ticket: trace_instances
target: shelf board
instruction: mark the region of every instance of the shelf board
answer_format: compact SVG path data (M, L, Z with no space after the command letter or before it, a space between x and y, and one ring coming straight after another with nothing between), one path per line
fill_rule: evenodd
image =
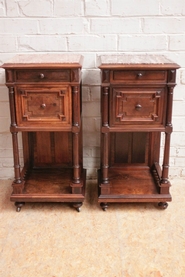
M111 202L148 202L167 201L171 201L171 197L170 194L160 194L159 189L157 182L151 172L150 168L146 168L140 169L132 167L131 169L125 168L110 168L109 170L110 194L100 194L98 202L106 201ZM100 180L99 183L100 185Z
M36 168L38 169L33 169L27 172L25 176L25 180L24 189L22 194L12 194L10 199L11 201L44 202L80 202L84 201L85 191L85 176L86 172L83 169L83 190L82 194L72 194L70 185L72 181L73 170L68 168L61 168L63 169L55 168Z

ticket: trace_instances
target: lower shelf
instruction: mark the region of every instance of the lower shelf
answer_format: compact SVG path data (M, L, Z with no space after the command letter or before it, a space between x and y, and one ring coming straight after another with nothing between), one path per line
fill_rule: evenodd
M98 171L99 195L98 202L148 202L171 201L171 194L160 194L159 189L157 182L154 177L151 173L150 168L144 168L140 169L132 167L133 168L109 168L109 193L104 193L102 188L100 176L101 176L101 170ZM103 184L104 188L107 186Z
M72 178L72 169L62 168L64 169L56 169L50 168L48 169L35 169L28 172L25 176L25 180L23 192L20 194L14 194L13 192L10 198L11 201L20 202L20 201L25 202L83 202L85 198L85 191L86 169L83 170L83 177L82 182L83 180L82 193L80 194L72 194L70 185Z

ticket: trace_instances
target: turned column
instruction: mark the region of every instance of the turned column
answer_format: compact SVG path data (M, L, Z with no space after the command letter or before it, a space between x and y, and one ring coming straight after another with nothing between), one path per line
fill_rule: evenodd
M102 150L101 155L101 193L104 194L108 194L110 191L110 186L108 174L109 166L109 120L108 115L109 91L109 87L107 86L102 88L102 100L101 104L102 114L102 128L101 147Z
M72 123L72 129L73 137L72 135L73 153L73 177L71 185L72 189L72 193L82 193L82 185L83 185L81 181L81 169L79 157L80 152L79 145L79 140L81 124L80 119L80 111L79 107L80 107L79 87L77 86L73 86L72 89L72 116L73 114Z
M168 179L169 171L169 166L170 148L170 144L172 129L173 129L172 124L172 112L173 94L174 84L172 84L168 86L167 90L168 95L167 100L168 98L167 105L167 114L166 121L165 138L164 153L162 169L162 175L160 189L160 193L164 194L168 194L169 192L170 183ZM175 71L170 71L171 77L172 78L174 79L173 72L175 75Z
M19 152L18 139L18 132L14 129L16 129L16 119L15 106L14 89L13 87L9 87L9 96L10 110L11 124L10 129L12 136L13 153L14 165L14 170L15 178L13 184L13 193L16 194L22 193L22 189L23 189L21 177L20 168Z

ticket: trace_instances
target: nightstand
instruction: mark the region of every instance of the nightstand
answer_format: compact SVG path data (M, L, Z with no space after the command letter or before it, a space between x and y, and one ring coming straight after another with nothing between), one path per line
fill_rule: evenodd
M2 66L6 72L6 84L9 90L9 96L11 120L10 130L12 134L15 177L13 184L13 191L10 199L15 202L18 212L25 202L72 202L73 206L79 211L85 196L85 178L86 172L83 168L82 143L81 99L81 70L83 58L81 55L55 54L33 54L31 55L18 55L6 63ZM20 149L23 149L23 155L24 161L22 166L20 166ZM20 142L18 138L19 131L23 140Z
M167 208L167 202L171 200L171 196L169 191L170 185L168 178L170 145L170 138L172 131L172 113L173 91L176 84L176 70L180 67L175 63L163 56L151 55L112 55L100 57L100 66L102 79L101 92L101 168L98 173L99 193L98 201L104 210L108 208L108 203L123 202L157 202L159 207L163 209ZM161 146L161 134L164 133L164 146L163 153L160 152ZM163 161L161 167L160 162L161 155Z

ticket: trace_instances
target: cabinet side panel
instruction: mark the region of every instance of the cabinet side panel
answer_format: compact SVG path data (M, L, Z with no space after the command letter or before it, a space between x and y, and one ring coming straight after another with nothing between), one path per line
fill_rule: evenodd
M54 152L55 162L56 164L67 165L72 166L72 137L71 133L65 132L55 132L54 135Z
M149 165L150 167L154 165L153 164L157 162L158 163L159 163L160 155L160 145L161 137L161 133L157 132L152 132L151 134L150 132L149 147Z
M132 163L147 163L147 156L146 154L147 148L146 146L148 145L147 140L147 133L141 132L143 133L137 132L139 133L133 133L132 138Z
M144 164L148 165L149 138L149 134L146 132L125 132L121 133L122 132L118 133L111 134L111 147L114 151L110 151L111 155L111 165L116 164Z
M33 144L33 166L38 167L48 166L51 167L56 167L60 166L61 167L72 166L72 137L71 133L67 132L36 132L32 135L34 143Z
M115 133L115 163L127 163L129 158L129 148L130 134L128 133Z
M35 166L50 164L52 163L51 143L50 133L48 132L37 132L35 133L34 150L34 161Z
M28 164L29 162L29 133L27 132L23 132L22 135L23 152L24 163Z

